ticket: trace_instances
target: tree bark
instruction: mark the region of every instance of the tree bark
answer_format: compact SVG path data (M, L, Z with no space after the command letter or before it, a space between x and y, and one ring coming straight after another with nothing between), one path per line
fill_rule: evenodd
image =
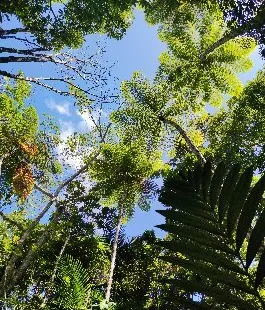
M117 252L119 238L119 234L121 227L123 216L123 208L121 207L119 211L117 227L116 226L116 231L114 240L112 253L111 258L111 264L110 269L108 283L105 298L108 303L110 299L110 297L113 280L114 271L115 267Z
M202 165L206 164L206 160L197 147L196 147L188 136L184 129L178 124L172 120L166 118L161 114L158 115L159 120L166 124L168 124L174 127L179 133L183 138L187 144L191 152L196 155L196 156Z
M47 56L45 55L41 55L39 56L28 56L24 57L14 56L0 57L0 63L4 63L19 62L48 62L52 60Z
M0 37L3 36L13 34L28 32L29 31L25 28L12 28L14 29L3 30L5 29L0 29Z

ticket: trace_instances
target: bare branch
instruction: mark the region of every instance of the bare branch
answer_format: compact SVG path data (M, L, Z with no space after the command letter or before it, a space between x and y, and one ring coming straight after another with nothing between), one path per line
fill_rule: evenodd
M34 187L35 188L43 194L52 199L54 198L53 194L50 193L37 184L35 182Z
M29 31L25 28L12 28L14 29L3 30L5 29L0 29L0 37L3 36L12 34L23 33L24 33Z
M39 57L39 55L35 55L36 52L41 52L46 50L42 48L38 48L26 49L20 49L5 47L0 47L0 53L13 53L27 55L34 55ZM41 55L41 56L45 57L46 56L45 54Z
M51 60L45 55L39 55L34 56L30 56L24 57L14 56L0 57L0 63L20 62L48 62Z

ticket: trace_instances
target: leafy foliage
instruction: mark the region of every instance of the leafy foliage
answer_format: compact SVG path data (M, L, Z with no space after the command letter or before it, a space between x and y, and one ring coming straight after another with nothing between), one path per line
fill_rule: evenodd
M264 249L263 245L264 233L264 217L265 211L262 203L262 197L265 190L265 176L261 177L252 188L251 186L253 171L251 167L240 173L240 165L235 165L228 171L221 162L214 171L208 161L203 168L199 164L194 171L182 172L175 171L166 179L159 200L170 209L157 211L166 218L166 224L157 226L170 233L171 239L158 243L168 250L162 259L176 265L181 266L198 275L198 278L191 278L185 281L170 279L164 281L173 283L181 289L194 291L207 296L204 302L206 305L213 303L212 309L224 308L232 309L263 309L265 304L262 295L264 274Z
M102 149L102 153L99 159L91 164L90 171L91 178L96 181L96 185L94 189L103 199L103 205L110 206L115 204L122 205L128 212L130 214L135 204L142 202L142 207L144 208L148 206L148 202L141 198L141 194L146 187L146 183L148 179L155 176L163 167L159 152L147 153L142 142L138 140L129 144L124 143L112 144L105 144Z
M175 24L165 24L159 33L160 39L168 44L168 51L160 54L160 64L156 78L157 82L165 84L165 88L175 97L189 105L195 110L207 103L218 106L222 103L224 94L238 96L242 90L242 85L236 73L248 71L252 67L252 62L248 57L255 47L255 42L252 38L244 37L229 41L216 49L203 60L202 57L205 50L224 35L226 28L222 19L222 15L219 10L214 13L206 10L207 11L198 11L196 20L191 23L186 23L181 31L175 31ZM181 97L177 94L181 91Z
M74 259L70 256L65 256L59 263L57 276L58 280L57 288L58 296L56 303L60 309L79 310L84 309L88 309L89 305L91 305L91 286L89 282L89 278L88 271L84 269L80 261Z
M0 13L8 15L15 15L30 32L36 36L38 43L48 48L58 50L66 46L73 48L81 46L84 41L84 35L94 33L107 33L110 37L120 38L131 23L132 17L132 9L135 1L94 1L84 0L80 1L72 0L63 3L59 0L55 5L50 0L34 1L22 0L18 2L11 0L3 0L0 5Z
M265 89L265 71L260 70L254 80L247 83L241 95L237 98L231 98L228 102L228 109L222 109L210 117L204 130L206 134L206 138L210 143L206 151L210 157L225 161L227 165L232 162L239 162L246 167L251 163L256 171L257 168L259 173L264 172L264 130L265 126L263 114L265 103L264 99ZM223 151L225 148L226 152Z

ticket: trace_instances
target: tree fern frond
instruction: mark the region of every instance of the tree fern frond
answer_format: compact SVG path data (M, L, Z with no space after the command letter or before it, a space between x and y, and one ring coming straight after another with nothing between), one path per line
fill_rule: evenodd
M160 201L169 209L156 211L166 218L166 224L156 226L171 234L168 239L157 243L166 249L166 256L162 258L191 272L202 276L205 283L196 282L191 278L191 282L168 279L181 289L185 291L203 294L210 303L214 300L220 306L224 305L225 309L265 309L265 300L259 290L265 276L265 252L263 245L265 234L265 208L261 205L263 194L265 190L265 175L251 188L253 173L252 166L241 172L240 165L234 165L229 171L222 162L214 170L208 161L202 168L196 167L194 171L181 172L182 176L188 175L186 179L178 175L177 171L171 173L165 182L160 194ZM214 286L208 285L215 282Z
M172 233L180 237L186 238L198 242L198 243L214 249L219 250L228 254L235 254L235 251L225 243L225 239L215 235L209 234L209 233L202 230L187 226L174 225L170 224L164 224L155 226L167 232Z
M238 250L240 249L247 234L251 226L252 220L253 220L265 189L265 175L263 175L250 192L241 212L237 228L236 239L236 245Z
M79 310L86 309L90 303L90 297L91 285L89 282L89 275L87 270L83 267L81 262L75 259L69 255L65 255L59 263L58 267L57 280L57 296L55 302L59 306L64 309L75 310Z

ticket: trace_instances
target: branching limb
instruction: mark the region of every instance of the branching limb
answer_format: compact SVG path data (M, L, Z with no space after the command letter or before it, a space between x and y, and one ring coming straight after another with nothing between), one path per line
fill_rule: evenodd
M76 178L86 171L89 165L89 163L82 167L76 172L71 176L68 178L58 186L53 196L46 205L37 217L33 220L31 224L28 228L23 234L21 238L18 242L18 244L16 250L13 254L8 263L6 267L5 275L2 278L0 288L0 297L3 293L5 280L5 278L10 281L11 279L11 275L13 274L15 263L17 262L19 255L20 251L23 247L30 234L39 222L48 211L57 199L61 191ZM100 151L96 151L89 161L94 161L100 153Z
M41 192L43 194L52 199L54 198L54 195L47 191L37 184L35 182L34 187L34 188Z
M3 36L12 34L23 33L24 33L29 31L25 28L16 28L5 30L1 28L0 31L0 37Z

